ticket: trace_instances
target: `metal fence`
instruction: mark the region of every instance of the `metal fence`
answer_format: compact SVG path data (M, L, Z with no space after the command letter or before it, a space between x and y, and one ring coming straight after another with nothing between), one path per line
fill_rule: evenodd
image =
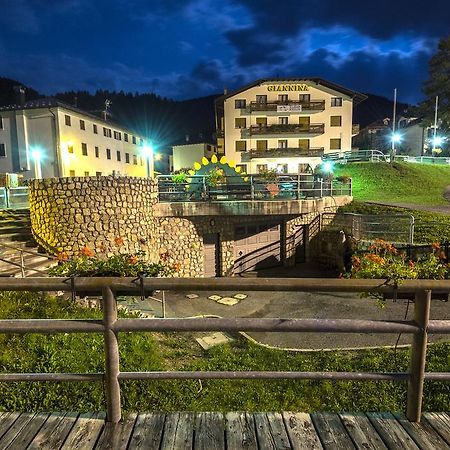
M317 179L312 175L279 175L269 180L260 175L232 176L224 176L220 182L212 184L207 175L195 175L189 176L183 181L179 181L179 175L161 175L157 177L158 183L158 199L162 202L211 201L247 200L281 200L285 199L298 200L312 198L320 198L325 196L352 195L352 187L351 180L342 181Z
M409 420L420 421L424 380L450 381L450 372L431 373L425 371L427 342L429 333L450 334L450 320L430 320L431 293L450 293L450 280L410 280L396 286L386 284L386 280L314 279L250 279L228 278L209 279L187 278L155 278L134 280L130 278L76 278L69 283L64 279L34 278L18 279L0 279L0 291L65 291L102 293L103 320L49 319L0 319L0 333L28 334L33 333L104 333L105 373L0 373L0 382L61 381L91 381L104 382L106 392L107 420L116 423L121 419L121 399L120 380L180 379L291 379L376 381L408 381L407 416ZM243 331L345 333L405 333L413 335L409 371L389 373L381 372L308 372L286 371L177 371L121 372L118 339L119 333L138 331L166 332L199 331L215 331L234 332ZM240 291L311 292L378 292L391 295L395 292L415 294L414 309L414 320L392 321L383 320L337 319L249 318L186 318L144 319L138 318L118 319L116 295L133 295L158 290L186 291L207 290L220 291L236 290Z
M376 239L382 239L394 243L412 244L414 240L414 216L409 214L375 215L368 215L352 213L322 213L322 228L344 230L347 234L351 234L356 240L367 241L373 241Z
M8 188L4 187L0 187L0 209L24 209L29 207L28 187L14 187Z

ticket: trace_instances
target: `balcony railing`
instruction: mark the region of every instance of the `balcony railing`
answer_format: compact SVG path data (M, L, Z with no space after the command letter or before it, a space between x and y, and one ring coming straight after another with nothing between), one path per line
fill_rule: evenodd
M306 102L290 100L291 101L287 101L259 102L251 102L247 107L248 112L257 111L272 111L285 113L286 112L292 112L294 113L310 111L323 111L325 108L325 101L323 100Z
M89 319L22 319L10 318L0 320L0 334L13 334L102 333L104 338L104 371L83 373L26 373L1 371L0 382L98 382L104 384L107 409L107 421L117 423L121 418L121 380L251 379L340 380L366 382L370 380L404 382L408 385L406 411L409 421L421 421L424 380L450 381L450 372L426 372L426 361L428 334L450 334L450 320L430 320L431 293L450 293L450 280L406 280L397 286L378 279L354 279L240 278L222 278L210 279L188 278L106 278L73 278L70 283L61 278L0 279L0 292L9 291L62 291L76 293L95 292L102 297L103 320ZM119 334L134 332L183 332L188 331L259 332L354 333L403 333L412 335L409 370L405 372L325 372L244 370L238 371L123 371L120 364ZM369 320L356 318L357 312L345 319L313 318L205 318L119 318L117 311L117 295L143 295L156 289L186 292L199 291L271 291L348 293L353 292L376 292L392 295L397 292L414 294L414 317L409 320Z
M243 129L243 134L253 135L288 134L323 134L325 129L323 122L318 124L301 125L297 124L284 124L262 125L253 125L248 128Z
M281 174L270 180L262 175L224 176L222 181L213 185L209 184L208 176L196 175L190 176L182 183L174 181L173 175L161 175L157 177L158 183L158 198L160 202L191 202L249 200L247 201L260 200L272 201L281 200L296 200L321 198L327 196L352 195L352 188L351 179L347 181L327 180L318 179L311 175L295 175Z
M262 158L285 157L322 157L324 153L324 147L318 147L305 149L303 148L290 148L273 148L262 150L256 149L252 149L246 152L242 152L242 161L246 161L255 158Z

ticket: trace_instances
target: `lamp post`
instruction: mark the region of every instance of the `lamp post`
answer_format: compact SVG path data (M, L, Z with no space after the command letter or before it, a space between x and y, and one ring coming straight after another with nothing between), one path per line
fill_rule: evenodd
M142 153L146 161L146 168L147 178L152 178L153 174L153 156L154 158L153 148L152 144L149 142L144 144L142 148Z
M391 154L390 161L392 164L394 162L396 150L395 149L395 143L399 141L399 137L398 135L396 136L395 128L396 118L396 108L397 94L397 90L395 87L394 92L394 100L393 109L392 130L391 150Z
M37 149L33 149L31 153L32 158L34 162L34 171L35 179L40 179L42 178L41 165L41 151Z
M437 128L438 110L438 96L436 96L435 101L435 107L434 124L433 143L432 150L432 154L433 156L436 152L437 136L436 137L437 132Z

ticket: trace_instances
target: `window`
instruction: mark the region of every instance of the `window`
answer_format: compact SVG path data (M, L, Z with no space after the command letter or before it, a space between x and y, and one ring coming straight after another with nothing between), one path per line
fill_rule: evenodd
M278 97L278 101L281 103L287 103L288 101L288 94L279 94Z
M236 164L236 169L239 169L240 167L240 171L237 173L246 173L247 171L247 165L245 164Z
M89 171L85 171L84 174L85 177L89 177Z
M299 139L298 143L299 147L299 149L304 150L308 150L310 147L310 140L308 139Z
M330 119L330 126L341 126L342 124L342 116L331 116Z
M69 115L65 115L65 125L67 126L71 126L71 117Z
M136 165L138 164L137 159L137 155L133 154L133 164Z
M0 157L6 157L6 148L4 143L0 143Z
M98 158L99 158L99 147L97 146L95 146L95 157Z
M69 173L70 178L71 177L75 177L75 170L70 170Z
M84 156L88 156L88 152L87 145L86 143L82 143L81 145L82 149L82 155Z
M121 140L121 132L115 131L114 132L114 138L117 140Z
M111 150L107 148L106 151L106 156L109 161L111 158Z
M235 150L238 152L246 151L246 142L245 140L235 141Z
M68 145L67 148L67 152L71 154L75 153L74 152L74 146L72 145Z
M268 145L268 141L266 140L257 140L256 142L257 146L257 150L259 151L263 151L267 150Z
M103 133L105 137L112 137L112 133L111 129L104 127L103 128Z
M132 143L135 144L136 144L136 137L134 136L132 136Z
M282 125L287 125L288 123L288 117L279 117L278 119L278 123Z
M307 174L312 173L312 169L310 165L306 163L300 163L298 166L298 173L301 174Z
M127 142L128 142L128 134L126 133L124 133L124 141Z
M282 139L284 140L278 140L278 148L280 149L284 149L288 148L288 140L286 139Z
M281 173L284 174L288 173L288 164L277 164L277 173Z
M246 100L244 99L236 99L235 102L235 109L241 109L246 108Z
M342 97L332 97L331 100L331 106L334 107L338 107L342 106Z
M246 118L235 118L235 128L238 128L243 129L241 128L246 128Z
M102 172L96 172L96 176L98 177L102 175Z
M130 163L130 157L129 153L125 153L125 161L126 163Z
M341 139L339 138L331 138L330 141L330 150L337 150L341 149Z
M267 103L267 95L256 95L256 102L260 104L264 104Z
M119 161L120 163L121 159L121 153L118 149L116 156L117 156L117 161Z
M93 124L93 132L94 134L98 134L98 128L96 124Z
M302 103L309 103L310 101L310 94L299 94L299 101Z
M305 130L309 130L310 126L310 117L299 117L299 125L300 129Z
M267 126L267 118L265 117L257 117L256 119L256 123L259 127L263 127Z
M143 146L144 142L142 138L139 138L139 145L142 146Z
M4 129L3 121L3 117L1 115L0 117L0 129Z
M85 130L85 121L80 119L80 128L81 130Z
M260 173L267 172L268 168L267 164L258 164L257 163L256 168L257 173Z

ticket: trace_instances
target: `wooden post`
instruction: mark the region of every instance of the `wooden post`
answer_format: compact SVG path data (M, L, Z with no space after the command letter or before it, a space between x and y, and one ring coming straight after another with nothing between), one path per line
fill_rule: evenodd
M107 421L115 423L119 422L121 418L121 410L120 387L118 378L119 374L119 354L118 339L116 334L112 329L113 324L117 321L117 308L115 296L110 287L105 287L102 289L103 303L103 322L105 327L104 336L105 362L105 381L107 412Z
M408 382L407 403L407 419L414 422L420 422L422 405L423 391L425 367L426 359L428 327L431 301L431 290L416 291L414 309L414 320L420 328L420 331L414 334L411 352L410 377Z

